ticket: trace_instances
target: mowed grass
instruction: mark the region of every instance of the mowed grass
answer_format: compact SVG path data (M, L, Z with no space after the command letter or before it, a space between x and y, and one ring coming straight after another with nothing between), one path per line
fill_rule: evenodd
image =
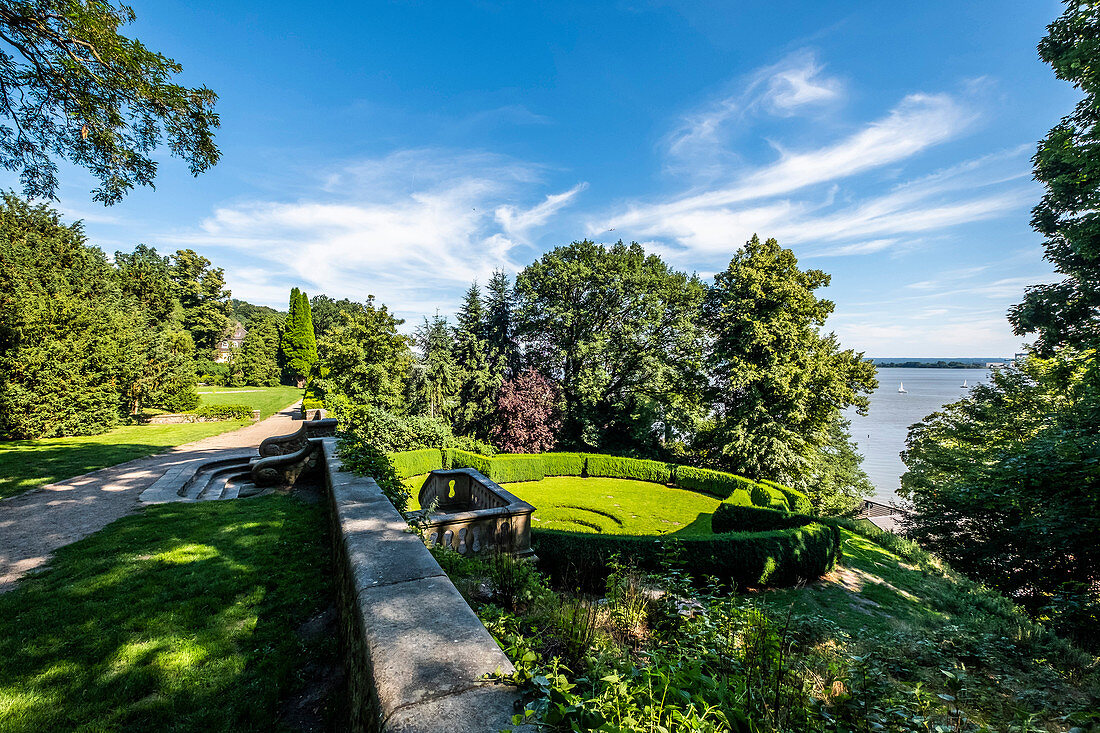
M27 577L14 589L0 596L0 731L122 730L135 731L266 731L276 729L277 705L308 677L307 665L336 660L336 638L299 633L299 627L334 602L323 506L281 495L248 500L159 505L122 519L91 536L59 550L45 570Z
M15 441L0 441L0 498L95 470L157 453L172 447L240 428L252 422L247 420L225 421L171 425L132 425L118 427L100 435ZM268 417L301 398L301 390L293 387L269 388L249 388L257 391L225 390L209 394L200 394L201 404L244 404L261 411L261 417Z
M508 491L536 507L532 523L533 528L614 534L649 535L674 534L678 536L706 535L711 533L711 518L720 501L714 498L693 492L648 482L609 478L549 477L540 481L511 483L503 485ZM419 509L416 496L426 476L406 478L405 483L412 495L409 509Z

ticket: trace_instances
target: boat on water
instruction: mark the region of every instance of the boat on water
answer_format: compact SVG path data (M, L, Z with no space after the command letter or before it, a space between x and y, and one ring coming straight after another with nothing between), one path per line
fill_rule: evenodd
M964 381L961 386L961 388L965 389L968 388L967 380L964 379Z
M908 392L904 387L903 382L899 382L899 383L898 393L904 394Z

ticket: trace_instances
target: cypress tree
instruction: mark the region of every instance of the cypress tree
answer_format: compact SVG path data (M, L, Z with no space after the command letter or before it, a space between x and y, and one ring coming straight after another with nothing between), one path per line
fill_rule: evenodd
M303 387L317 359L317 348L308 299L305 293L294 287L291 292L288 315L280 346L287 377L299 387Z
M481 440L488 440L489 424L496 407L496 401L502 379L494 373L490 366L485 335L485 313L482 305L480 288L475 282L466 293L463 305L458 315L454 336L455 346L455 359L460 385L458 395L458 405L455 417L455 428L461 435L471 435Z

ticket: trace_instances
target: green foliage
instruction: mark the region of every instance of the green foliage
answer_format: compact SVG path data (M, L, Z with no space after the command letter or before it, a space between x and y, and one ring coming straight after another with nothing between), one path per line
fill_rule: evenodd
M1074 110L1060 121L1039 144L1033 160L1033 175L1047 190L1032 212L1031 226L1044 238L1045 257L1063 277L1058 282L1028 287L1023 302L1009 311L1017 335L1037 333L1035 348L1038 354L1049 357L1058 347L1100 348L1100 290L1095 286L1100 279L1100 215L1100 150L1097 145L1100 130L1100 24L1100 9L1095 2L1067 2L1064 13L1050 25L1038 48L1040 59L1051 65L1057 78L1071 83L1082 95Z
M750 496L753 505L761 507L785 511L789 509L789 505L783 493L771 486L762 483L758 483L750 490Z
M809 463L807 477L800 486L818 514L833 515L847 512L858 506L861 500L873 495L875 489L861 466L863 458L849 433L850 420L836 419L829 424L827 439L817 450Z
M759 483L778 491L783 495L790 510L795 513L807 515L813 512L812 504L806 494L776 482L765 479L759 482Z
M670 483L672 473L670 464L658 461L620 457L598 454L589 454L587 460L587 472L589 476L633 479L664 484Z
M586 468L587 455L582 453L556 452L558 453L544 453L540 454L543 464L543 471L545 476L581 476L585 474Z
M743 532L765 531L802 526L811 523L815 519L804 515L753 506L747 506L724 502L715 512L712 518L712 529L717 534L736 531Z
M486 318L479 288L475 282L467 292L461 309L458 314L453 336L454 348L454 363L459 385L454 420L456 430L462 434L474 436L482 440L489 440L498 393L503 380L498 372L493 371L488 352Z
M363 306L359 303L346 299L335 300L324 294L314 295L310 302L310 311L315 337L319 340L329 334L331 330L342 323L341 313L346 312L353 316L362 311Z
M321 400L309 398L304 398L302 402L302 406L304 410L311 410L324 409L324 402Z
M373 296L369 296L366 304L356 312L341 311L341 323L333 327L318 345L318 377L311 382L316 392L322 396L329 410L341 410L341 404L382 408L391 411L401 411L405 402L405 389L412 361L408 338L399 333L397 327L404 322L394 317L385 306L375 308ZM403 450L410 446L398 446L393 450Z
M672 480L676 485L689 490L707 493L720 498L730 498L736 493L748 496L748 492L755 486L755 482L750 479L733 474L688 466L678 465L673 472Z
M685 571L700 579L710 576L739 587L781 586L817 578L832 568L839 548L840 536L837 528L818 523L811 523L803 526L765 532L730 533L705 537L687 537L671 540L625 535L576 533L540 529L532 531L532 546L540 559L540 567L554 577L589 588L602 587L614 556L628 558L642 570L656 571L669 566Z
M545 376L554 376L561 393L563 423L559 442L562 446L599 448L626 452L655 453L661 440L667 438L674 428L689 428L698 411L700 345L696 314L705 292L699 279L674 270L658 256L646 254L640 245L620 243L607 247L586 240L554 249L524 269L516 278L517 332L527 343L527 355Z
M287 377L299 386L303 386L318 359L318 348L311 318L309 301L305 293L294 287L291 292L289 303L289 313L285 321L280 343L280 354Z
M1012 368L995 369L988 384L978 385L961 401L948 405L911 428L903 458L907 467L899 493L915 505L907 528L912 537L956 568L1009 595L1036 618L1046 618L1053 627L1093 649L1100 648L1100 547L1094 539L1100 535L1100 487L1096 467L1100 462L1100 369L1094 351L1061 350L1048 360L1030 356Z
M280 384L280 370L278 360L280 337L276 317L268 316L259 316L248 323L248 332L235 356L235 386L261 386L274 387Z
M473 440L454 436L448 423L440 417L432 418L426 415L399 415L377 407L352 405L336 400L335 406L326 401L331 414L339 420L342 429L363 435L382 450L392 453L400 451L427 448L441 449L449 447L455 447L491 452L491 447Z
M717 414L715 422L698 436L696 446L712 464L759 476L771 476L798 487L807 486L821 448L830 443L831 426L841 419L839 411L851 404L864 414L868 405L865 395L877 386L874 366L853 350L841 350L834 335L819 332L835 304L815 296L814 291L829 284L830 276L819 270L800 270L795 255L772 238L762 243L755 234L708 290L702 316L713 341L707 363L709 375L707 398Z
M493 380L498 383L502 383L519 375L521 368L520 352L516 334L515 296L507 275L503 270L495 270L488 284L483 302L484 310L484 336L486 343L486 353Z
M539 481L545 477L545 468L543 459L541 455L519 454L498 454L489 459L489 478L498 483L504 483L526 481Z
M415 412L426 412L429 417L449 419L456 407L455 400L459 386L459 376L454 359L454 342L446 319L437 315L430 320L425 317L421 326L416 330L415 339L421 356L413 365L409 386L409 408Z
M169 269L172 296L179 302L181 310L180 317L181 325L191 334L198 355L209 357L227 331L231 309L229 300L231 293L225 286L224 272L222 268L213 268L211 261L186 248L172 255L172 263Z
M337 451L343 465L343 470L352 471L360 475L371 477L398 511L403 514L406 510L410 496L409 490L399 477L389 457L371 441L359 434L338 433Z
M120 27L136 19L131 7L105 2L81 2L77 0L50 0L46 2L15 1L6 3L0 18L0 30L6 43L0 75L0 109L8 121L0 135L0 165L10 171L18 171L26 197L54 199L58 186L56 155L85 168L100 181L93 198L106 204L116 203L135 185L151 186L158 166L149 154L163 147L187 161L194 176L216 163L220 155L212 136L220 121L213 108L217 95L206 87L188 88L170 81L183 70L180 64L118 33Z
M403 479L428 473L432 471L442 469L443 465L442 451L434 448L396 452L387 454L398 478Z
M445 451L444 464L446 468L473 468L487 477L492 478L491 458L468 451L459 449L449 449Z
M205 418L222 419L248 419L252 417L253 410L251 406L243 404L218 404L216 405L203 405L193 410L192 414Z

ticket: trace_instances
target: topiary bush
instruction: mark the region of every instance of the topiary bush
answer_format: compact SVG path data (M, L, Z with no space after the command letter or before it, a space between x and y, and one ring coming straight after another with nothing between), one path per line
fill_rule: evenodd
M589 476L631 479L666 484L671 481L671 468L670 464L658 461L613 456L598 454L588 454L587 459L587 472Z
M750 479L733 474L688 466L678 465L673 472L673 483L682 488L712 495L724 499L730 497L735 491L742 491L746 497L756 483Z
M443 468L442 450L432 448L399 452L387 454L399 479L403 479Z
M543 462L545 476L581 476L585 474L587 455L582 453L557 452L540 454Z
M816 522L802 526L764 532L738 532L670 540L639 536L574 533L556 530L532 530L532 546L539 559L539 567L560 581L591 590L600 590L606 582L614 558L627 558L640 569L656 572L672 567L684 570L700 581L708 575L738 587L760 587L790 585L820 577L834 566L840 547L840 533L836 527Z
M738 505L724 502L715 511L712 517L712 531L717 534L729 532L746 532L767 531L802 526L812 522L814 518L804 515L753 506Z
M762 483L756 483L751 490L750 495L753 505L766 508L786 511L790 508L785 496L780 491Z
M788 504L791 511L801 514L813 514L813 508L808 496L802 492L779 483L765 479L758 482L778 491L783 494Z

